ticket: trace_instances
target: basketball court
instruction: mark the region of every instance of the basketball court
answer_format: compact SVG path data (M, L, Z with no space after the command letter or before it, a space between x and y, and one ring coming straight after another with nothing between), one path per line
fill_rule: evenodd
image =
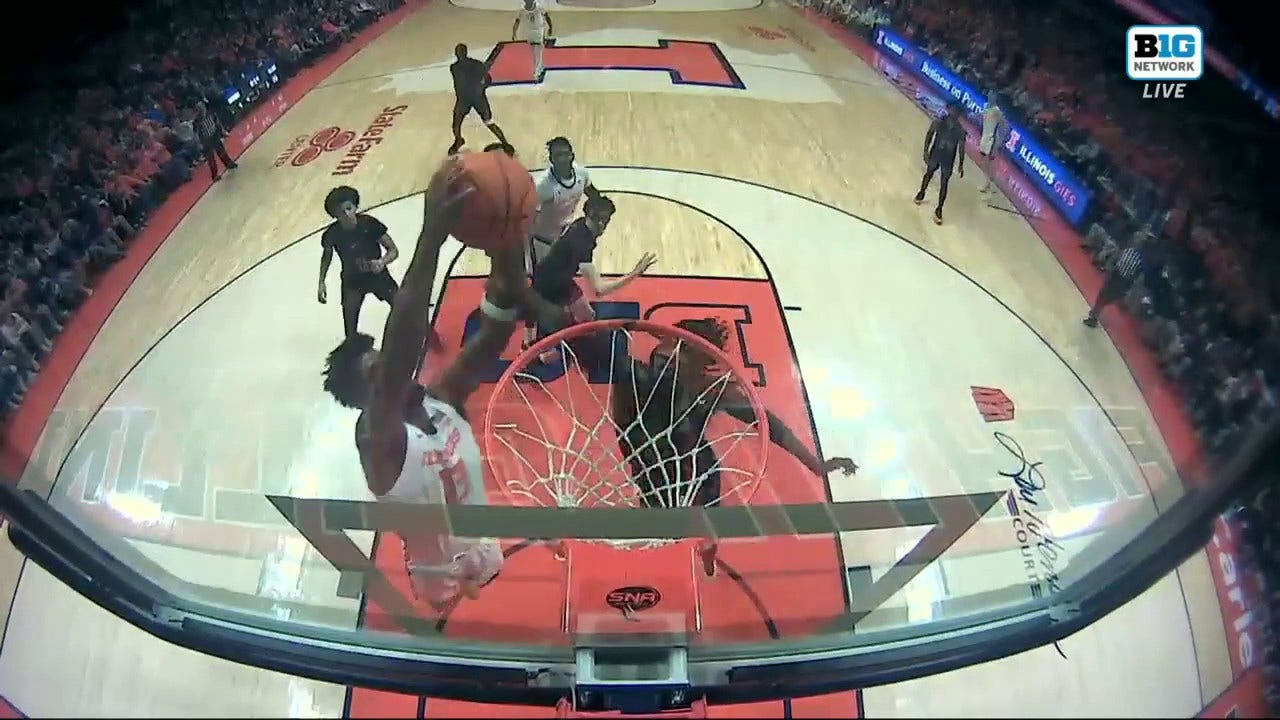
M1081 327L1087 304L1055 246L1068 235L1013 170L995 168L1002 195L982 196L983 171L970 160L952 186L942 227L911 201L922 171L919 153L929 118L893 84L865 45L782 3L736 0L701 3L560 1L552 10L557 37L546 53L547 79L533 84L526 46L508 41L515 3L501 0L412 1L370 41L255 135L235 170L204 194L131 283L63 391L22 480L71 516L94 519L92 533L117 535L148 559L160 584L209 602L315 625L403 632L394 619L285 521L265 496L369 500L351 441L355 416L322 393L319 370L342 331L337 302L316 303L323 195L336 184L353 185L402 250L391 271L399 278L419 229L422 187L449 144L451 48L464 41L478 58L494 53L494 113L526 166L542 172L545 140L564 134L618 210L595 256L603 273L623 273L647 250L659 255L653 272L597 306L597 316L661 322L714 317L733 329L726 355L767 406L823 457L852 456L860 472L820 478L774 447L752 504L898 499L1012 490L941 556L859 622L858 632L917 626L1050 594L1128 542L1183 492L1169 449L1125 360L1106 334ZM507 567L479 600L460 605L441 626L448 637L557 645L601 603L583 571L615 565L637 586L661 591L655 614L706 643L810 637L851 606L922 539L928 527L886 527L834 536L781 536L724 542L720 558L730 571L703 578L682 550L622 551L594 546L563 562L545 546L507 542ZM1202 553L1132 603L1054 648L903 684L745 708L710 708L714 716L900 717L927 715L1192 716L1230 682L1227 642L1207 559ZM6 539L3 581L14 590L0 660L0 695L31 716L103 714L402 717L555 716L551 708L509 708L342 688L255 670L177 649L123 624L15 556ZM438 330L456 353L480 296L488 261L450 239L443 252L432 309ZM350 538L397 584L398 543L355 531ZM379 335L387 309L370 298L360 328ZM1011 483L1022 462L1041 462L1042 482ZM471 149L491 139L471 117L463 129ZM482 417L491 384L473 399L473 417ZM490 476L491 498L502 503L501 481Z

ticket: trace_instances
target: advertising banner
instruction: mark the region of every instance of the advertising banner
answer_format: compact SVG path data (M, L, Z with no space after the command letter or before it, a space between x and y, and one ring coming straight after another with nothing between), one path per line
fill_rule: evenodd
M1049 153L1023 128L1011 123L1003 149L1015 166L1035 182L1037 187L1070 224L1078 227L1084 218L1090 198L1086 185L1078 179L1058 160ZM937 89L944 98L950 98L959 103L976 123L981 124L980 116L986 105L985 95L919 48L888 28L878 27L875 32L875 44L880 51L896 59L907 69Z

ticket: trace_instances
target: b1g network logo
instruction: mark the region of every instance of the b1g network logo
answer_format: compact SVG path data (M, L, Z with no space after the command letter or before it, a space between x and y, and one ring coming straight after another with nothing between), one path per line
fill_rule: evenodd
M1191 25L1137 25L1129 28L1126 38L1126 70L1130 80L1143 81L1143 98L1185 98L1186 82L1201 79L1204 69L1204 48L1203 33L1200 27Z

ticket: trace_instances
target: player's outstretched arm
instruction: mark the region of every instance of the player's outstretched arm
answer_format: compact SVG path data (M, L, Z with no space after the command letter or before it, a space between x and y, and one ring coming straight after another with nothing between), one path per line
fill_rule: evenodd
M838 469L847 475L855 473L858 467L851 459L843 457L834 457L824 462L806 447L784 421L766 409L766 418L770 441L787 452L801 462L808 469L818 475L825 475ZM724 400L718 409L747 424L755 423L756 419L755 411L744 401Z
M579 274L586 278L593 292L599 297L605 297L621 289L649 270L656 262L656 254L647 251L630 272L615 280L611 281L605 280L593 263L589 262L580 263L578 270Z
M516 310L523 286L527 284L523 270L523 248L520 242L491 251L491 268L481 305L482 320L480 330L468 340L459 354L449 366L444 369L428 389L433 396L445 401L461 411L467 399L479 384L482 370L490 366L508 344L516 326L518 314Z
M429 306L438 264L438 257L460 199L468 188L456 186L457 164L452 158L438 169L424 195L424 223L412 256L384 328L381 358L373 375L372 397L366 412L369 428L370 452L366 454L375 462L387 465L370 467L378 479L394 478L399 472L404 456L404 436L403 416L406 393L413 382L418 359L430 328Z

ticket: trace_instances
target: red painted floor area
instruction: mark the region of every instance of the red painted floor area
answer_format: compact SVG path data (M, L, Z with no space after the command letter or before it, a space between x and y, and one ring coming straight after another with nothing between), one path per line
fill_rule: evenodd
M571 553L575 577L542 546L529 547L509 556L501 574L476 601L463 602L449 617L446 633L459 638L560 645L570 641L561 626L562 607L568 599L575 619L606 589L639 583L657 587L663 593L662 608L680 609L685 630L693 630L693 593L699 594L702 628L696 641L709 643L767 641L771 635L751 592L783 639L809 636L845 610L844 565L833 537L783 537L721 546L720 556L744 581L740 584L723 574L708 582L691 569L689 548L677 546L633 554L589 545ZM634 304L634 315L672 325L682 319L714 317L741 331L727 352L739 371L747 374L746 357L769 380L760 391L762 403L776 413L811 448L815 436L781 308L769 281L645 276L610 298L616 308ZM411 717L473 717L555 717L554 709L423 699L354 688L349 703L351 717ZM774 504L825 501L829 497L823 479L812 475L784 452L769 450L769 474L756 491L751 504ZM456 353L465 323L482 298L484 279L458 278L447 282L435 326ZM857 692L788 701L792 717L858 717L861 704ZM409 598L400 541L393 536L379 539L375 560L383 573ZM782 717L788 712L782 701L745 706L707 707L707 717ZM372 602L365 611L365 626L395 632L396 623ZM471 417L483 417L494 385L483 385L468 403ZM579 394L574 415L587 426L593 426L592 405ZM728 467L750 467L752 451L735 458L738 447L722 456ZM486 481L492 502L503 502L503 490L486 468ZM502 357L511 359L519 355L519 337L514 337ZM590 583L577 582L582 567L590 567ZM549 425L555 412L541 412L541 422ZM433 358L429 366L442 367L447 358Z

